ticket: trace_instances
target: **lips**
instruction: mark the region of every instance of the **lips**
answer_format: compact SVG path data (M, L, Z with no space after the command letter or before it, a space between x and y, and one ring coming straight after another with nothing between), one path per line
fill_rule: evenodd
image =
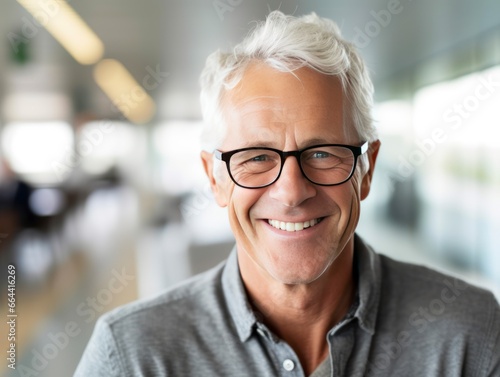
M278 229L290 232L302 231L303 230L312 227L316 225L324 219L322 218L318 218L302 222L285 222L277 220L269 219L267 220L270 225L277 229Z

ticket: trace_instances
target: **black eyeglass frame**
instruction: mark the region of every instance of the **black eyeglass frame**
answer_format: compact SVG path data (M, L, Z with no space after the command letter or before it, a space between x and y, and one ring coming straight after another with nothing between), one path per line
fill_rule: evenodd
M310 146L301 150L287 151L282 151L277 149L266 147L250 147L232 150L231 151L223 152L217 149L212 152L217 159L225 162L230 177L234 183L240 187L248 189L258 189L267 187L275 183L280 178L285 161L287 157L292 156L296 158L303 176L311 183L321 186L334 186L343 184L351 179L356 169L358 157L367 152L370 143L367 141L360 146L355 146L340 144L323 144ZM306 175L303 169L300 158L303 153L308 150L322 147L343 147L351 150L354 156L354 163L349 176L344 180L338 183L330 184L323 184L315 182ZM279 172L275 179L270 183L260 186L244 186L236 181L231 172L230 165L230 160L233 155L240 152L250 150L267 150L275 152L280 155L281 160L281 164Z

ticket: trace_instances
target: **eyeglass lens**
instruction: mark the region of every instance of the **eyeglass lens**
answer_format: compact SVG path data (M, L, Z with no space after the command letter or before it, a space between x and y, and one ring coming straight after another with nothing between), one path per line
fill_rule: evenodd
M315 183L327 185L333 185L346 181L351 175L354 167L355 159L353 152L347 148L339 146L324 146L305 150L301 153L300 162L302 171L309 180ZM280 154L274 151L266 149L251 149L241 151L232 155L229 164L230 172L234 180L239 184L246 187L261 187L269 184L275 181L280 174L282 166Z

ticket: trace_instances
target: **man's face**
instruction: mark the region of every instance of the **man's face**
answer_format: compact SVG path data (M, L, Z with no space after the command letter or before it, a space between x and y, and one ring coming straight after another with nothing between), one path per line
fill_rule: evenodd
M270 186L258 189L241 188L233 183L224 165L219 167L223 171L215 178L212 173L213 156L202 152L205 168L210 179L217 202L228 209L230 223L236 239L240 262L240 266L255 274L263 274L285 284L306 284L315 280L327 270L344 249L353 234L359 218L360 202L368 194L373 167L378 147L376 142L376 147L369 150L371 166L367 174L356 174L346 183L336 186L319 186L309 182L302 174L296 158L290 157L286 160L280 178ZM227 127L226 137L219 149L223 152L246 147L270 147L286 151L301 149L314 145L330 143L361 145L362 140L357 140L354 132L347 132L344 126L343 97L341 86L336 78L324 75L307 68L301 68L292 74L280 72L263 64L254 64L248 69L237 87L225 93L223 101L223 113ZM290 231L277 229L273 224L278 222L303 224L304 230Z

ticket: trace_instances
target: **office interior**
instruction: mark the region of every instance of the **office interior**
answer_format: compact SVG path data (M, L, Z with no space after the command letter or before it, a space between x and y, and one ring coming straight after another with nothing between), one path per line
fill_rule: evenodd
M198 79L207 56L217 49L227 50L245 36L256 20L263 20L272 9L298 15L313 12L336 21L345 37L355 43L367 63L375 86L374 116L382 144L371 193L363 203L358 231L377 251L390 257L435 268L492 291L500 300L500 2L491 0L472 2L465 0L390 0L335 2L324 0L188 0L105 0L0 0L0 220L1 316L8 318L10 265L15 267L16 371L2 355L0 373L5 376L71 376L100 314L131 301L151 297L223 261L235 245L225 210L216 206L201 165L199 136L203 125L200 112ZM3 324L0 341L2 352L9 349L8 327Z

